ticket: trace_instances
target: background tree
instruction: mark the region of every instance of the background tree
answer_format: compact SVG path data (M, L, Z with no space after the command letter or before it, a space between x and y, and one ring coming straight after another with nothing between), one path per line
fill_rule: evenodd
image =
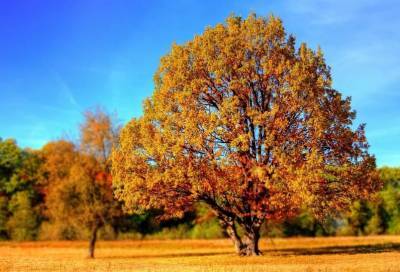
M379 171L380 177L384 185L381 191L376 193L372 201L365 202L354 202L351 207L351 212L343 214L342 217L346 223L338 231L339 234L353 235L374 234L381 234L385 233L392 234L400 234L400 168L396 168L382 167Z
M49 142L43 146L39 153L42 161L41 169L41 184L44 191L43 193L46 193L46 190L51 190L50 182L53 187L57 183L62 182L69 174L70 169L77 159L78 150L75 145L75 144L71 142L64 139Z
M71 169L75 164L79 163L79 151L73 143L63 139L47 143L40 151L40 155L42 162L40 169L41 180L40 183L40 191L44 197L44 201L42 205L42 212L46 219L41 226L41 239L54 239L61 240L82 239L85 237L81 227L73 217L68 216L64 216L65 205L69 205L63 201L62 191L68 182Z
M80 144L78 148L72 143L63 140L46 145L42 150L43 162L44 190L47 194L46 202L47 212L51 223L59 232L62 237L69 239L79 238L76 230L83 229L89 235L89 257L94 257L94 251L99 229L108 224L113 224L113 220L121 214L120 206L113 196L109 157L112 148L118 137L118 129L110 115L98 108L93 111L87 111L84 115L85 119L80 126Z
M119 127L116 123L116 118L107 113L99 107L92 111L88 111L84 113L85 119L80 127L81 137L81 150L87 155L96 159L100 167L96 173L91 186L84 188L86 195L84 202L88 208L85 216L87 225L91 228L91 235L89 247L89 256L94 257L94 250L97 237L97 232L100 227L105 225L105 223L120 215L120 210L119 203L113 198L111 170L111 159L110 157L112 150L118 142L119 131ZM80 172L81 179L85 179L90 180L90 175Z
M280 19L272 16L267 19L253 15L245 19L233 16L228 18L225 24L206 29L204 33L183 45L174 45L169 53L161 59L160 66L155 76L155 91L152 97L145 102L143 117L132 121L123 128L119 149L113 154L114 185L116 194L132 212L140 212L152 208L162 208L165 216L180 216L186 211L193 209L193 204L200 201L206 203L215 213L233 241L240 255L260 255L258 244L260 228L264 220L278 220L296 215L304 205L317 217L349 207L354 199L366 198L380 187L375 170L375 159L369 155L363 124L353 131L355 113L351 109L350 100L332 88L330 70L325 63L321 50L313 51L303 43L296 49L294 36L287 36ZM236 223L243 229L243 238L237 233Z
M89 236L89 257L94 258L94 253L95 245L97 238L98 230L108 223L111 223L115 216L119 216L120 212L118 204L114 199L111 186L111 181L103 176L101 164L97 160L92 157L84 155L79 155L79 161L72 166L68 178L64 184L58 188L57 193L58 202L57 204L57 216L65 222L73 221L73 223L85 228L88 232Z
M377 201L379 214L376 214L380 217L379 221L384 222L383 229L386 225L386 231L391 234L400 234L400 167L395 168L383 167L380 171L380 177L384 182L384 186L383 191L379 192L378 196L381 201Z
M370 206L368 202L363 200L364 201L355 201L351 206L349 210L346 215L346 226L345 233L353 235L363 235L368 233L368 223L372 216L372 212Z
M111 163L110 156L113 148L118 142L118 138L120 127L117 125L116 116L109 114L104 110L98 107L93 110L89 110L84 113L85 120L80 127L81 150L84 152L93 156L100 162L107 174L111 171Z
M28 149L24 150L18 147L17 143L13 139L0 140L0 238L9 238L17 240L31 240L36 238L41 218L39 211L40 195L36 189L38 181L37 171L39 167L40 163L39 159L36 153Z

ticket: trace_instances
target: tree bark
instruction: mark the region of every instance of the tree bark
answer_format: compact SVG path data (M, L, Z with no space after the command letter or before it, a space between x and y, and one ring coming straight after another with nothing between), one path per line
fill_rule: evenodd
M97 240L97 234L99 226L96 224L93 228L91 234L89 245L89 258L94 258L95 245Z
M219 221L222 227L226 232L234 244L235 250L240 256L258 256L263 254L259 249L260 231L261 224L262 220L257 220L256 222L250 221L242 221L238 222L243 229L244 232L243 239L239 236L235 224L235 218L233 217L222 214L218 214Z
M234 213L228 212L221 208L214 202L208 198L204 198L203 200L212 207L219 220L221 226L226 232L232 241L234 245L236 252L241 256L254 256L263 255L259 249L260 229L265 217L255 218L241 218L237 217ZM236 228L235 221L243 228L244 234L243 240L239 235Z
M234 220L233 218L226 216L222 215L218 215L219 220L222 227L226 232L232 241L234 245L236 253L240 255L244 247L243 243L239 235L238 235Z
M249 229L245 229L244 240L244 247L242 251L242 255L245 256L257 256L261 255L261 251L259 249L259 240L260 238L259 227L250 227Z
M260 232L260 230L263 220L262 218L239 218L238 223L241 227L243 230L243 247L241 252L241 256L257 256L262 255L262 253L259 248Z

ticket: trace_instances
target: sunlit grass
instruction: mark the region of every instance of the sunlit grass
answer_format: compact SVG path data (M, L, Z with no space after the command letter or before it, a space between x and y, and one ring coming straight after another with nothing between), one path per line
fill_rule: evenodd
M369 271L373 272L386 271L400 271L400 236L375 236L367 237L302 238L262 240L261 247L264 253L263 257L238 257L233 253L233 249L229 240L177 240L121 241L100 241L96 251L96 259L92 260L86 258L87 253L86 242L27 242L23 243L9 242L0 242L0 271L200 271L225 271L229 272L244 271L319 271L323 272L338 271Z

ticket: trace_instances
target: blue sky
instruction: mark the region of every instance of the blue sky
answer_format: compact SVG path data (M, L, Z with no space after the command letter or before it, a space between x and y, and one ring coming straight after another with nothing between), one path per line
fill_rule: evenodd
M357 112L357 123L367 123L367 136L371 145L371 153L376 154L378 165L400 166L400 4L399 0L297 0L231 1L223 0L211 1L79 0L50 1L40 0L0 0L0 138L14 138L24 147L40 148L46 142L64 136L74 138L84 110L100 104L111 112L116 111L122 123L141 114L142 100L153 92L153 76L161 56L167 53L173 42L182 43L203 31L205 27L223 21L230 13L246 16L251 12L261 15L274 14L282 18L288 32L294 34L299 42L304 41L314 48L320 45L325 53L327 62L332 68L334 87L346 95L352 97L353 107Z

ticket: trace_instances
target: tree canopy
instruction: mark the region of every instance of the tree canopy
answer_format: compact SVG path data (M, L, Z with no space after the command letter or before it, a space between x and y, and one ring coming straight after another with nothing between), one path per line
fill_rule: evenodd
M204 32L183 45L173 45L171 51L161 59L155 78L155 88L153 96L144 102L144 116L132 120L122 129L120 147L113 152L113 176L116 195L130 212L140 212L152 208L162 209L165 216L181 216L184 212L192 209L194 203L204 202L215 212L241 255L259 255L258 243L260 226L266 220L278 220L296 215L304 207L308 207L313 214L319 216L346 208L356 199L366 198L380 187L375 169L375 158L369 154L363 124L354 129L355 112L351 108L350 98L344 96L332 87L330 69L325 62L321 49L314 51L304 43L296 47L294 36L286 34L281 20L273 16L266 18L252 15L245 19L234 16L227 18L226 23L207 28ZM243 237L239 236L236 225L243 229Z

